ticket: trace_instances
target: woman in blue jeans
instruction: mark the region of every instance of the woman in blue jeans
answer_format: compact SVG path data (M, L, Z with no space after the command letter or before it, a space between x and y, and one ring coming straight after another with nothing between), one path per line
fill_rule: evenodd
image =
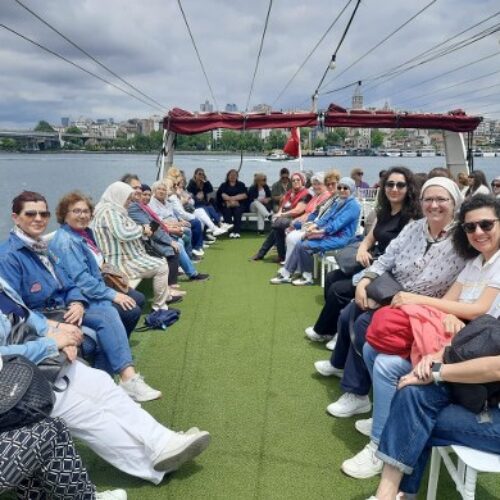
M465 267L442 299L438 299L406 292L397 293L392 302L392 307L399 307L407 305L421 305L431 307L445 313L443 321L444 330L452 336L464 326L463 321L470 321L484 314L489 314L495 317L500 315L500 223L500 201L491 196L477 195L462 204L453 235L453 244L458 254L464 258L468 259ZM342 470L353 477L365 478L375 475L381 471L383 462L373 457L389 412L392 398L396 390L398 380L412 369L411 361L397 355L380 353L367 342L363 347L364 360L372 378L374 403L373 410L373 423L370 435L371 441L362 451L342 464ZM415 368L419 373L428 368L433 361L442 361L444 348L437 352L429 352Z
M162 393L148 386L135 370L126 333L117 311L112 306L110 300L98 300L85 295L75 281L82 279L81 272L74 275L76 280L69 276L61 261L48 247L42 236L48 224L50 216L46 199L39 193L25 191L12 200L12 215L14 226L7 241L0 248L0 273L19 294L29 308L42 313L57 309L64 310L64 321L49 320L49 326L62 330L74 330L82 325L96 331L99 353L96 359L96 367L104 370L111 374L119 374L121 387L136 401L147 401L160 398Z
M485 452L500 453L500 409L496 407L488 409L488 415L480 421L477 415L459 405L453 404L447 386L441 382L482 383L500 381L500 355L475 359L455 364L442 364L440 369L433 371L429 368L418 376L413 372L400 379L398 390L393 400L389 417L383 430L378 450L376 454L384 463L381 480L376 495L369 500L394 500L399 490L404 492L408 500L418 492L432 446L445 446L453 444L468 446Z

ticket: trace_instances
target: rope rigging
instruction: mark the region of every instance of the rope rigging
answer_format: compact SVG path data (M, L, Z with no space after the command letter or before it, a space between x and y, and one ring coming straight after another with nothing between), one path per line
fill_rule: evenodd
M438 0L433 0L430 2L415 14L408 19L388 35L362 55L328 82L324 85L326 86L329 85L335 81L339 78L346 72L382 45L400 31L414 20L434 4Z
M353 0L348 0L340 12L329 26L325 32L320 38L313 48L302 62L299 67L285 85L273 102L272 107L276 104L297 76L302 70L319 46L333 28L339 19Z
M314 92L313 97L317 97L319 93L319 89L320 89L327 74L329 70L336 61L336 57L339 50L342 45L347 34L361 2L361 0L357 0L355 7L343 33L332 56L330 63L327 66L323 74L321 79Z
M0 24L0 27L10 32L56 57L97 79L109 85L123 93L128 95L133 98L152 108L163 112L164 109L152 104L144 99L137 96L104 78L74 62L54 51L35 41L15 30L9 27L4 24Z
M264 41L267 30L270 15L273 3L273 0L269 0L269 4L264 26L263 32L261 38L259 49L253 74L250 88L245 108L245 113L249 112L248 111L249 105L253 91L257 72L263 48Z
M197 46L193 35L191 30L185 13L181 3L181 0L177 0L178 5L180 10L187 29L194 49L198 60L200 65L208 87L213 101L216 107L217 112L219 112L219 106L214 94L212 87L203 63Z
M165 110L169 108L143 92L135 86L123 78L84 49L74 42L35 12L28 7L19 0L14 0L14 1L53 31L82 53L89 58L99 66L118 79L127 86L153 103Z

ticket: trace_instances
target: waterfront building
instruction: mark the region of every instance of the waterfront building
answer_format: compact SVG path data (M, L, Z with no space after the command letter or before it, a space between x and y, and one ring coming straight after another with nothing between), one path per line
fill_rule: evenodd
M209 113L213 112L213 106L207 99L204 103L200 104L200 111L202 112Z

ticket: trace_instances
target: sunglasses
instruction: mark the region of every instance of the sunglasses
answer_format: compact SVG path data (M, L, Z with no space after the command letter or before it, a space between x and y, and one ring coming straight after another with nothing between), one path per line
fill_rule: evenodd
M51 212L46 210L46 211L29 210L22 213L22 215L23 215L29 218L35 218L39 216L44 219L46 219L50 218L51 214Z
M500 188L500 182L492 182L491 184L492 188Z
M391 181L387 181L384 188L392 190L395 188L398 190L402 190L406 188L407 184L406 182L398 181L400 182Z
M356 172L355 175L363 176L364 174L364 172Z
M350 188L346 186L338 186L337 189L339 191L350 191Z
M483 232L488 232L492 230L495 224L499 219L495 219L487 220L489 219L485 219L475 222L468 222L461 225L465 233L470 234L475 233L478 225Z

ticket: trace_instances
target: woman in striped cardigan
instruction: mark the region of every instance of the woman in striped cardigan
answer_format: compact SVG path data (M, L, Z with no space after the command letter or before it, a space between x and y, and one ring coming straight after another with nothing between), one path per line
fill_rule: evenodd
M149 225L138 226L128 215L127 208L131 201L134 191L128 184L121 182L115 182L106 189L96 207L92 225L97 242L107 263L111 264L122 271L131 279L153 278L153 310L168 309L167 302L171 298L168 285L168 264L162 259L147 255L141 238L152 236L152 231Z

